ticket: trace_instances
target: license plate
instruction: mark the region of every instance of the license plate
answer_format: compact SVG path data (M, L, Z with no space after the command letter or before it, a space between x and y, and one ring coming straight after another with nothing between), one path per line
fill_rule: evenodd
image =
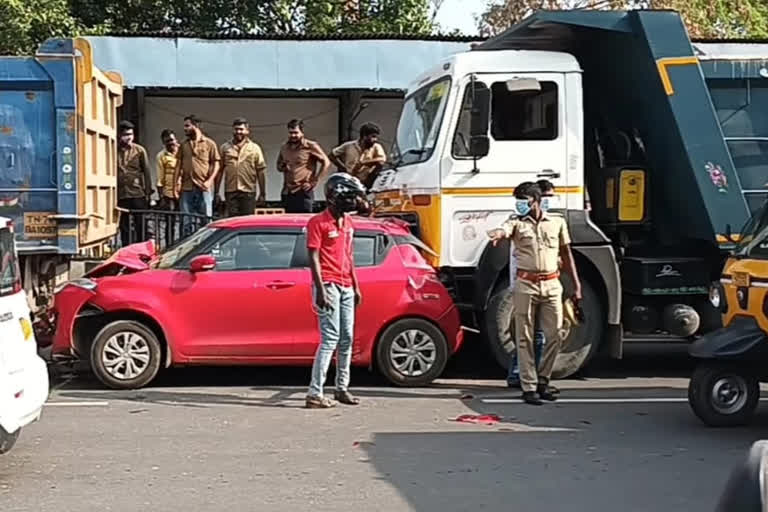
M735 272L733 278L733 282L735 286L742 287L748 287L750 283L750 275L745 272Z

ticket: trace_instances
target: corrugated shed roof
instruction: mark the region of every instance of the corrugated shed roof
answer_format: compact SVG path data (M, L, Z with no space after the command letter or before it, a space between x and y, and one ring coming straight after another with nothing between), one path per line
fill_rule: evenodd
M338 41L361 40L388 40L421 41L466 42L483 41L483 37L460 34L414 34L392 33L364 34L261 34L221 33L217 32L201 33L165 31L115 31L104 35L112 37L127 37L176 38L218 40L250 40L273 41Z
M405 90L412 79L447 56L470 49L470 42L434 40L397 40L369 39L350 44L346 40L308 39L301 40L227 39L204 40L199 38L90 36L94 60L99 69L120 71L127 87L242 89L291 90L353 89L384 90Z

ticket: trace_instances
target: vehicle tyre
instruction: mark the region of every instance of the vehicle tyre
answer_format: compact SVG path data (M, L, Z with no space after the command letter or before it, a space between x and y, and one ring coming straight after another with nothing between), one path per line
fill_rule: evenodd
M700 364L695 370L689 382L688 395L688 401L693 411L702 422L711 427L728 427L739 426L747 424L755 412L760 396L759 381L757 377L746 369L744 364L711 361Z
M593 286L587 281L582 281L582 307L585 314L585 321L574 328L565 325L561 333L565 340L554 366L552 377L558 379L566 378L574 374L589 363L597 353L605 323L603 306ZM513 295L505 282L497 287L489 302L485 315L485 336L494 357L504 369L508 368L511 355L515 348L513 312ZM570 283L565 282L564 286L567 291Z
M91 349L91 366L94 373L99 380L108 387L115 389L135 389L143 387L153 380L160 369L162 353L160 342L155 334L143 324L135 321L120 320L106 325L96 336Z
M397 386L417 387L427 385L440 376L445 368L448 357L448 345L445 337L441 331L431 323L421 319L411 318L397 321L388 327L381 336L376 348L376 364L380 371L389 382Z
M13 433L9 433L4 429L0 426L0 455L4 454L8 452L12 449L16 442L20 434L21 430L20 428Z

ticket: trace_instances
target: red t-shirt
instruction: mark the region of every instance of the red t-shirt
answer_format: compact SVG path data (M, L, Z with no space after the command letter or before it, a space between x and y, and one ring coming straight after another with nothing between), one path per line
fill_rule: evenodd
M312 217L307 226L307 249L318 249L321 271L322 282L333 283L346 287L352 287L353 257L353 227L351 219L346 215L342 216L341 227L327 208L325 211Z

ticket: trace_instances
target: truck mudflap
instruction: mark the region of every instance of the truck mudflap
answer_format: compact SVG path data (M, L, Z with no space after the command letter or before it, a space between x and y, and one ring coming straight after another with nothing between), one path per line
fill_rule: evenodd
M732 359L742 357L755 351L768 351L768 336L758 325L755 319L751 317L736 317L729 326L721 328L706 334L690 345L689 354L693 357L701 359Z

